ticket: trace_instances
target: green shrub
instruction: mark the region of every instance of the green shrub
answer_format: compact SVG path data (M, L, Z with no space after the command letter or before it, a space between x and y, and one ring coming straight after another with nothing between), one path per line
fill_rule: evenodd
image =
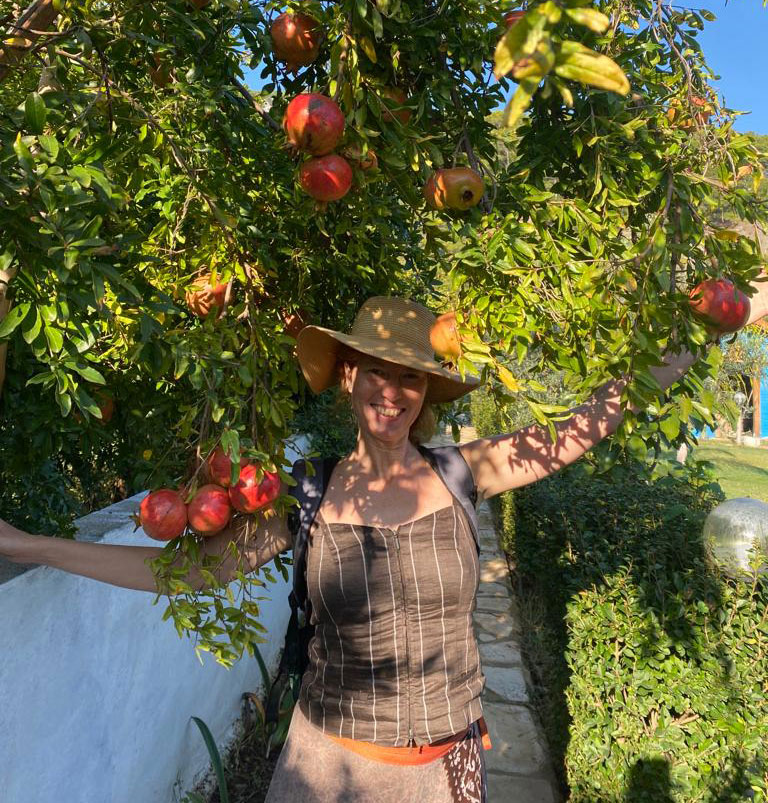
M725 577L713 563L701 537L703 517L723 495L699 467L692 466L686 475L648 481L643 466L623 465L602 476L591 475L584 462L515 493L517 515L513 553L524 618L525 644L539 688L539 709L571 803L678 803L742 801L751 786L757 799L765 801L768 741L768 577L739 581Z

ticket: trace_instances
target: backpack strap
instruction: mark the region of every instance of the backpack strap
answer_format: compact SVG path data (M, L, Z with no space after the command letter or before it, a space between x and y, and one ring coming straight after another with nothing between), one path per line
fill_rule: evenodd
M294 464L292 475L297 483L291 494L298 500L298 509L294 509L293 516L289 517L289 526L294 534L293 557L293 589L289 598L292 607L306 610L309 622L307 586L305 572L309 532L320 506L332 472L339 459L339 457L321 459L301 460ZM312 463L313 472L308 472L307 463Z
M302 459L294 464L291 474L298 484L290 491L299 504L288 514L288 526L294 537L293 554L293 589L289 595L291 612L278 671L266 696L265 711L265 723L277 727L280 705L286 683L291 682L294 702L298 699L301 679L308 663L308 647L314 631L314 626L310 624L311 610L308 598L305 572L309 531L317 513L333 469L339 458L315 459L308 460ZM307 467L309 462L312 466L312 471Z
M465 513L479 554L480 550L476 506L478 497L477 488L471 470L468 465L458 446L428 447L417 445L418 450L431 466L442 480L454 498L458 501Z

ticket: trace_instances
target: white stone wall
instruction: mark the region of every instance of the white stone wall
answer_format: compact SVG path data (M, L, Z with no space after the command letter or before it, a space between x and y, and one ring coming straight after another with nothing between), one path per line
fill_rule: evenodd
M0 584L0 799L5 803L173 803L207 771L209 758L198 729L189 717L198 716L207 723L222 751L232 736L241 711L241 693L261 690L261 676L256 659L246 657L228 671L205 653L201 664L188 637L180 640L171 621L161 622L164 600L153 606L154 594L122 589L41 566ZM79 520L79 538L118 544L156 544L139 531L127 517L137 509L142 494ZM280 579L264 589L271 599L262 602L261 619L272 638L259 647L270 671L275 672L289 616L288 585Z

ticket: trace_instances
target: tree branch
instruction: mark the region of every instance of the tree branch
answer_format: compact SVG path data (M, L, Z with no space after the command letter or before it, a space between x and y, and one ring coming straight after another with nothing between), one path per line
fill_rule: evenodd
M32 49L38 39L49 31L57 17L59 12L54 8L53 0L35 0L32 4L26 9L12 27L13 35L8 42L0 50L0 81L4 80L11 67L19 63Z

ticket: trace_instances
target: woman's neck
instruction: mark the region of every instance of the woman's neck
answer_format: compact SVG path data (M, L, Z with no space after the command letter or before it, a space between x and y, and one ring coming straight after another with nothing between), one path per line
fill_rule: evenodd
M355 449L348 455L347 460L357 465L360 471L373 477L386 480L405 472L409 471L414 461L419 459L419 453L412 443L406 438L402 441L395 443L385 443L358 432L358 439Z

